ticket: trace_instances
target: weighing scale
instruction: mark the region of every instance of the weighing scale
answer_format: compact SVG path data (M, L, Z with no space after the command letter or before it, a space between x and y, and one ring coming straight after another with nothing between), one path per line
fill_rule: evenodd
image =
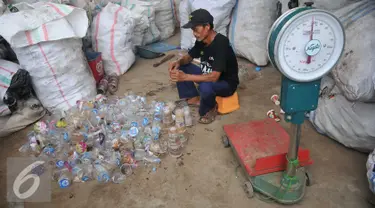
M313 3L308 2L302 7L297 7L287 11L276 20L270 30L268 37L267 46L269 59L273 66L280 71L282 75L280 101L280 106L285 112L284 120L291 123L293 133L290 137L278 123L272 119L236 124L224 125L224 131L227 135L223 137L224 146L231 146L241 165L248 175L249 181L245 182L244 187L248 197L252 197L255 191L259 192L268 198L284 204L291 204L299 201L304 197L305 187L311 183L311 178L304 166L312 164L308 150L299 148L301 133L301 127L305 118L305 112L316 110L318 102L321 78L328 73L337 63L342 55L345 43L345 32L339 20L329 12L312 7Z

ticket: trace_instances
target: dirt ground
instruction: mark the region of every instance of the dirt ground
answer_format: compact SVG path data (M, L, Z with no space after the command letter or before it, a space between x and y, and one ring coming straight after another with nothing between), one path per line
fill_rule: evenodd
M171 208L209 208L282 207L282 205L262 201L255 197L248 199L242 188L245 178L240 168L236 171L238 164L230 148L223 148L221 138L223 134L222 125L253 120L264 119L267 111L275 107L270 100L271 95L279 93L280 83L280 73L271 67L264 67L257 73L251 65L249 71L252 77L245 83L246 89L238 90L241 108L237 111L225 116L219 116L215 122L209 125L196 125L190 129L191 137L182 157L178 159L169 157L163 158L161 166L154 172L149 169L136 169L134 174L123 183L119 185L110 183L102 185L94 181L86 183L76 183L68 189L61 189L53 182L52 203L26 203L24 207L92 207ZM308 168L312 175L313 185L307 188L306 195L302 201L291 207L370 207L366 200L370 193L367 180L365 163L368 155L347 148L336 142L317 133L312 127L310 123L303 124L301 146L310 149L314 164ZM129 90L147 95L149 99L173 100L177 99L177 89L169 83L166 64L153 69L152 64L157 60L150 60L138 59L130 71L121 77L118 95L122 95ZM25 138L28 128L1 140L0 151L1 160L0 164L1 200L0 207L7 207L6 198L6 157L18 156L18 148L26 141ZM174 36L169 42L178 44L178 36ZM282 126L288 130L290 125L281 121ZM244 65L249 63L241 61Z

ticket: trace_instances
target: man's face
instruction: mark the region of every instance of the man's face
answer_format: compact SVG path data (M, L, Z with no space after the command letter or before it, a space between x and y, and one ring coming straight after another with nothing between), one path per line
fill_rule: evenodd
M208 36L209 26L207 25L199 25L192 28L193 32L194 35L197 40L198 41L202 41Z

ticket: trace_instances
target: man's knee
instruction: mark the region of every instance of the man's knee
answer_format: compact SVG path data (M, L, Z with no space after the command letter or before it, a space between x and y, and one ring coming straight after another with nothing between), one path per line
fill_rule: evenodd
M202 82L204 83L200 83L199 88L200 95L203 99L207 97L215 96L215 92L214 92L212 83L210 82Z

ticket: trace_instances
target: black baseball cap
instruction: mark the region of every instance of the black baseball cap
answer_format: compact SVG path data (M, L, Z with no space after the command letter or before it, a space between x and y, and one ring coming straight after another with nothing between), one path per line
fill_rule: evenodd
M188 23L182 26L182 28L189 29L187 28L192 28L198 25L208 24L213 23L214 18L213 17L207 10L203 9L197 9L190 14Z

